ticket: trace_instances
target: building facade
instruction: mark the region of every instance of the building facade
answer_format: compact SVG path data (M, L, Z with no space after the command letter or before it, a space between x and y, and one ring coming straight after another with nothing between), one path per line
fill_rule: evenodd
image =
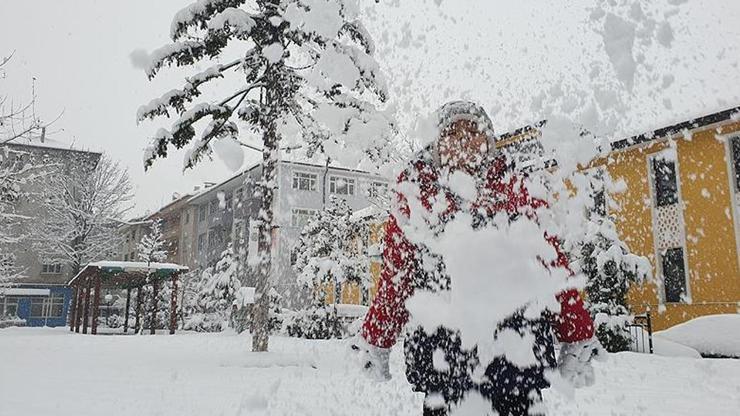
M740 107L738 107L616 142L610 156L604 165L614 179L626 181L626 192L611 195L621 209L612 213L620 235L634 253L650 258L656 278L654 282L631 288L629 299L634 313L652 311L654 326L659 330L703 315L729 313L740 313Z
M703 315L740 313L740 106L613 142L607 157L595 161L583 169L596 169L608 172L613 181L624 181L624 191L608 195L614 204L606 204L605 197L600 200L601 210L612 219L620 236L632 253L650 259L654 279L643 284L633 284L629 291L628 300L632 313L641 314L650 311L654 330L660 330ZM515 144L525 147L538 141L540 124L504 136L500 144L504 149Z
M165 216L165 225L175 223L175 217L179 217L179 231L167 239L171 246L177 247L169 261L186 266L195 271L214 266L231 243L235 257L246 256L248 260L257 254L257 228L255 220L259 212L261 201L254 196L254 186L261 178L261 165L257 164L218 184L210 184L190 196L180 198L161 210L145 218L140 218L121 228L128 241L121 247L120 260L137 256L135 247L152 219ZM297 284L292 267L294 248L303 227L311 217L324 207L331 195L343 198L354 211L372 206L377 197L387 192L388 182L381 177L361 171L332 166L325 166L281 160L277 168L277 184L274 206L276 229L273 239L273 253L272 282L287 307L299 305L307 301L306 289ZM255 282L250 270L242 270L241 280L244 285L253 286Z
M73 276L75 272L68 264L44 258L26 238L5 248L14 258L14 267L19 276L13 279L12 284L0 288L0 317L18 317L20 322L28 326L62 326L66 324L72 293L66 284ZM48 175L68 174L77 171L82 174L87 174L95 169L101 157L100 153L70 149L56 143L41 142L30 144L7 143L0 145L0 151L19 159L29 166L38 166L39 179L22 183L22 196L12 202L13 213L26 218L18 223L14 231L19 235L30 235L29 223L46 215L39 201L44 197L43 178Z

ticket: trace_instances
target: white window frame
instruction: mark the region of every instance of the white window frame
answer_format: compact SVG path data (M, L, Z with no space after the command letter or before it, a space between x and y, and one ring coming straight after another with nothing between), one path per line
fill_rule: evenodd
M307 217L307 220L314 216L319 212L315 209L305 208L291 208L291 217L290 221L291 227L297 228L301 228L305 227L306 223L299 225L296 219L298 215L302 215ZM299 213L300 210L304 213Z
M294 171L291 179L292 181L291 186L293 190L301 191L306 192L316 192L318 188L318 174L310 172L304 171ZM303 189L300 184L304 181L308 181L308 189Z
M672 149L669 145L667 147L647 155L646 159L650 197L650 203L652 223L652 231L653 245L655 260L655 268L658 275L663 276L663 260L661 250L658 246L658 238L656 237L657 227L658 208L657 203L657 195L655 187L655 176L653 166L653 159L665 151ZM678 148L675 148L676 158L674 161L676 175L678 204L681 212L681 223L680 225L683 229L683 240L682 244L685 276L686 293L686 297L693 302L693 298L690 281L691 281L691 273L688 262L688 252L687 248L685 219L683 214L685 209L682 192L681 171L678 154ZM665 293L665 285L664 278L660 280L658 294L660 304L666 304ZM687 304L684 302L674 303L670 302L672 304Z
M724 143L728 176L730 212L733 219L736 247L736 260L738 264L738 268L740 268L740 208L736 206L739 198L740 200L740 189L736 186L735 175L736 174L732 157L732 150L731 141L734 137L740 140L740 132L729 133L731 134L719 135L715 136Z
M370 198L376 198L387 195L389 191L389 184L386 182L374 180L368 181L367 196ZM382 189L382 192L378 192L378 189Z
M330 175L329 180L329 193L337 195L352 196L356 195L357 179L346 176L338 175ZM337 180L342 180L346 181L347 193L339 193L337 190Z

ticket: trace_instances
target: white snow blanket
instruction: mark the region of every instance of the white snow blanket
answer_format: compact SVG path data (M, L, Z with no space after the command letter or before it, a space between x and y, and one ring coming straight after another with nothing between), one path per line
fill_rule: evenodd
M667 340L692 348L704 355L740 358L740 314L724 314L703 316L655 333L655 338Z
M382 416L421 415L421 399L406 382L400 345L391 354L391 381L379 383L365 377L350 356L346 341L315 341L278 337L270 338L270 353L251 353L249 335L179 333L173 336L82 336L61 328L9 328L0 330L0 367L0 415L68 415L81 416L158 415L162 416L241 415L323 415ZM610 355L607 363L595 362L596 383L593 387L577 390L574 399L566 398L552 388L543 393L549 416L572 415L606 416L627 415L736 415L740 404L740 360L710 360L664 357L646 354L621 353Z

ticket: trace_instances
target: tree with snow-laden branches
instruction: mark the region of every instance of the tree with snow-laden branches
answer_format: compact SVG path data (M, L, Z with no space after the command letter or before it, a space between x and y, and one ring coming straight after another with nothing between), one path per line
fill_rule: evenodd
M237 275L237 266L231 243L222 254L221 259L214 266L204 270L195 290L194 312L186 321L184 328L204 332L223 331L228 325L231 312L241 285Z
M332 195L325 209L318 212L316 216L310 219L302 231L299 241L294 250L298 255L293 267L297 275L298 283L309 287L313 296L313 304L322 303L325 296L325 288L330 285L334 285L335 291L345 282L354 282L366 288L371 284L369 269L369 259L365 243L368 238L370 230L368 222L362 218L353 218L353 212L345 200ZM334 303L339 303L336 295Z
M158 158L167 156L170 146L177 148L190 146L184 168L191 167L213 150L226 149L233 154L237 144L255 148L242 140L254 136L261 143L262 173L255 192L260 201L257 275L253 351L266 351L268 347L268 320L272 235L274 227L273 202L278 157L281 146L300 151L307 158L322 152L345 164L358 165L362 160L380 161L390 149L386 144L391 125L388 115L376 106L386 100L386 86L373 55L374 43L360 20L356 2L341 0L199 0L175 14L170 33L173 42L151 53L146 73L152 79L166 66L195 66L212 60L220 62L188 78L182 88L172 90L138 109L138 121L160 117L177 117L170 129L160 129L154 136L145 156L145 165L149 166ZM218 84L217 99L213 101L198 101L204 86Z
M18 201L23 198L28 198L27 185L41 180L46 172L45 166L29 162L25 152L5 146L0 148L0 284L14 279L21 272L15 268L15 256L12 252L11 246L22 243L29 235L23 227L28 223L29 218L18 213L15 208Z
M588 279L585 288L587 308L593 317L596 328L596 336L608 352L625 351L629 349L631 341L628 325L632 320L627 301L627 294L630 284L643 281L651 276L651 266L647 258L631 254L628 247L619 237L615 225L606 214L605 209L607 195L602 189L594 193L597 204L588 214L589 218L582 238L571 243L571 256L578 261L574 262ZM610 180L606 178L598 178L598 182Z
M33 243L41 254L48 259L69 264L74 275L78 273L82 266L90 262L117 254L120 245L121 237L117 231L124 217L132 208L132 189L127 171L118 163L103 155L93 170L82 166L72 166L68 172L61 172L45 177L44 192L39 198L40 210L45 213L32 226Z
M141 261L149 263L156 262L160 263L165 261L167 258L166 242L164 239L162 232L162 223L161 219L156 219L151 222L150 231L142 237L137 247L138 255Z

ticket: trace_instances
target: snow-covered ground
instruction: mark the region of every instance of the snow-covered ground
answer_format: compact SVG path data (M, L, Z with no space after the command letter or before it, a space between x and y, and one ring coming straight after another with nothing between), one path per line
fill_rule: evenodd
M393 381L382 383L371 382L361 374L347 355L344 343L335 341L308 341L273 337L270 354L249 354L249 337L230 334L180 334L173 336L85 336L72 334L64 329L10 328L0 331L0 415L172 415L420 415L420 398L412 393L402 374L401 351L395 350L392 359ZM740 360L717 360L665 357L623 353L612 355L607 363L597 363L597 385L577 392L573 401L552 390L545 393L551 415L737 415L740 408Z

